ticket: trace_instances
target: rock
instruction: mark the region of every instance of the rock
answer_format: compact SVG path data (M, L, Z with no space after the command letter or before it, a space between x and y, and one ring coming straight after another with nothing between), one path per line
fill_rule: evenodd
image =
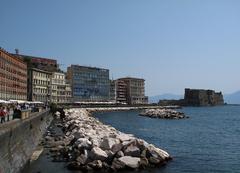
M160 160L165 160L170 159L170 155L166 152L160 149L153 146L154 145L149 145L147 148L147 149L151 155L155 158L159 159Z
M125 156L123 155L125 154L121 151L119 151L117 152L115 157L118 158Z
M128 167L135 169L139 167L140 163L140 158L128 156L124 156L118 159L121 163L122 163Z
M146 168L147 167L149 163L147 158L146 157L142 157L141 159L140 157L140 165L142 168Z
M80 138L75 142L79 149L84 149L82 148L86 149L90 149L91 148L92 142L85 138Z
M95 161L88 163L88 167L89 166L94 169L102 169L103 165L101 160L95 160Z
M137 139L136 142L137 140L137 145L140 150L143 150L149 146L149 144L145 141L141 139Z
M123 148L123 144L121 143L117 143L119 144L114 144L111 149L111 150L113 153L117 153L119 151Z
M105 172L108 172L109 168L110 170L110 165L108 163L104 162L102 162L102 166Z
M123 150L126 150L127 147L131 145L136 146L137 144L137 142L135 138L131 139L132 140L122 142L123 148Z
M116 171L122 169L124 169L126 165L126 164L121 161L120 161L116 158L115 158L112 163L112 164L111 168Z
M48 143L49 147L53 147L52 148L61 146L65 146L65 142L63 141L49 141Z
M77 157L76 161L81 165L83 165L87 162L87 158L88 159L86 155L82 154L78 157Z
M76 139L83 138L86 136L81 132L78 131L78 132L73 133L73 135Z
M56 116L60 116L60 112L57 111L55 114Z
M125 142L123 141L128 141L132 139L134 139L133 135L129 134L126 134L122 133L117 136L117 137L120 141Z
M63 126L63 125L59 123L60 124L56 124L57 127L62 128Z
M108 156L106 160L108 162L112 162L112 161L114 157L114 153L110 150L107 150L105 151Z
M142 158L147 157L147 158L151 156L149 152L148 153L147 149L143 149L145 150L142 150L141 155Z
M146 109L146 110L140 113L139 115L146 116L153 118L159 118L174 119L181 119L186 118L185 114L181 112L176 111L171 109Z
M53 141L54 140L53 137L49 136L46 136L45 139L47 141Z
M56 146L58 147L54 147L50 149L50 152L57 152L64 148L63 146Z
M151 164L156 165L160 163L161 161L159 158L151 157L148 159Z
M140 150L138 147L131 145L130 146L129 145L125 151L124 150L124 155L127 156L140 157L140 153L141 155Z
M107 153L100 148L98 147L94 147L90 152L90 157L94 160L99 160L103 161L106 160L107 156L108 157Z
M112 138L104 137L100 145L100 149L101 148L104 150L110 150L113 146L114 145L115 145L121 142L117 139Z
M92 136L90 140L92 142L92 146L95 147L99 147L101 143L101 139L100 139L96 136Z

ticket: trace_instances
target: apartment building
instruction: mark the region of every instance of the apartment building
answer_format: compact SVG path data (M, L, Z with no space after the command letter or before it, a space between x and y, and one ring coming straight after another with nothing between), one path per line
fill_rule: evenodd
M12 55L6 51L4 49L0 48L0 95L0 99L7 100L27 100L27 66L25 62L21 59Z

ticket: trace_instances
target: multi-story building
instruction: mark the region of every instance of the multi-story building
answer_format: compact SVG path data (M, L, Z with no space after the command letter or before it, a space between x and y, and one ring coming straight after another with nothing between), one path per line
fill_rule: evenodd
M60 70L58 67L57 60L53 59L39 57L19 54L18 50L16 50L16 54L11 54L17 57L22 59L27 63L28 75L28 100L34 101L49 102L53 99L57 102L61 102L65 102L66 99L58 99L62 93L63 87L64 89L64 93L68 93L69 95L69 86L66 84L63 84L67 86L60 86L60 83L53 83L56 82L64 82L62 81L57 81L60 79L55 79L55 77L58 77L62 75L58 74L58 75L54 72L59 72L60 74ZM55 80L52 84L51 79ZM53 96L51 95L52 93L53 91Z
M118 79L117 81L116 79L116 99L117 103L127 103L127 84L122 80Z
M40 69L45 71L54 72L59 71L59 66L58 68L57 60L53 59L39 57L26 55L22 55L17 52L19 51L16 51L16 54L11 54L17 57L22 58L27 64L28 68L33 68Z
M79 101L89 101L93 102L104 101L109 101L110 86L109 81L109 70L100 68L90 67L75 65L71 65L67 70L67 77L69 81L72 88L72 94L73 100L74 102Z
M124 82L126 85L126 87L127 103L131 105L134 104L147 104L148 102L148 98L149 97L145 96L145 80L143 79L127 77L125 78L120 78L119 80Z
M32 101L36 101L45 102L45 103L50 101L50 91L51 87L50 83L51 77L51 72L46 71L35 68L30 68L32 69L28 69L28 100Z
M12 99L13 100L26 100L27 98L27 66L21 59L11 55L11 54L4 50L5 49L0 48L0 95L0 99L8 100Z
M110 80L110 101L115 102L116 102L116 80Z
M50 101L56 103L70 103L71 101L71 89L70 84L67 84L66 81L66 77L65 73L55 72L53 72L52 75L51 80L51 84Z

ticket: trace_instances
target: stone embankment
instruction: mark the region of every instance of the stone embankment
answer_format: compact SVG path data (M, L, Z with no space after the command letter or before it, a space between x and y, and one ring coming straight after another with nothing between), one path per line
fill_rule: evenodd
M68 162L68 168L75 170L90 171L94 170L101 171L116 171L126 169L140 169L152 166L161 166L171 159L170 155L166 152L143 140L135 137L131 134L125 134L108 125L105 125L90 115L90 113L85 109L70 109L65 111L66 117L62 124L58 124L64 129L64 137L55 137L51 134L46 135L47 146L49 146L55 161L64 161Z
M147 109L145 110L138 115L142 116L146 116L152 118L170 119L177 119L190 118L183 113L184 112L175 111L177 110L167 109Z

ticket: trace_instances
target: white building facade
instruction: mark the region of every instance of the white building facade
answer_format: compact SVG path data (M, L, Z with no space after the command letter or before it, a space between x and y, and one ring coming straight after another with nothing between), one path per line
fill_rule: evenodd
M72 99L71 92L71 86L66 81L66 77L65 73L58 72L54 72L52 73L51 82L51 97L50 101L54 103L70 103Z

